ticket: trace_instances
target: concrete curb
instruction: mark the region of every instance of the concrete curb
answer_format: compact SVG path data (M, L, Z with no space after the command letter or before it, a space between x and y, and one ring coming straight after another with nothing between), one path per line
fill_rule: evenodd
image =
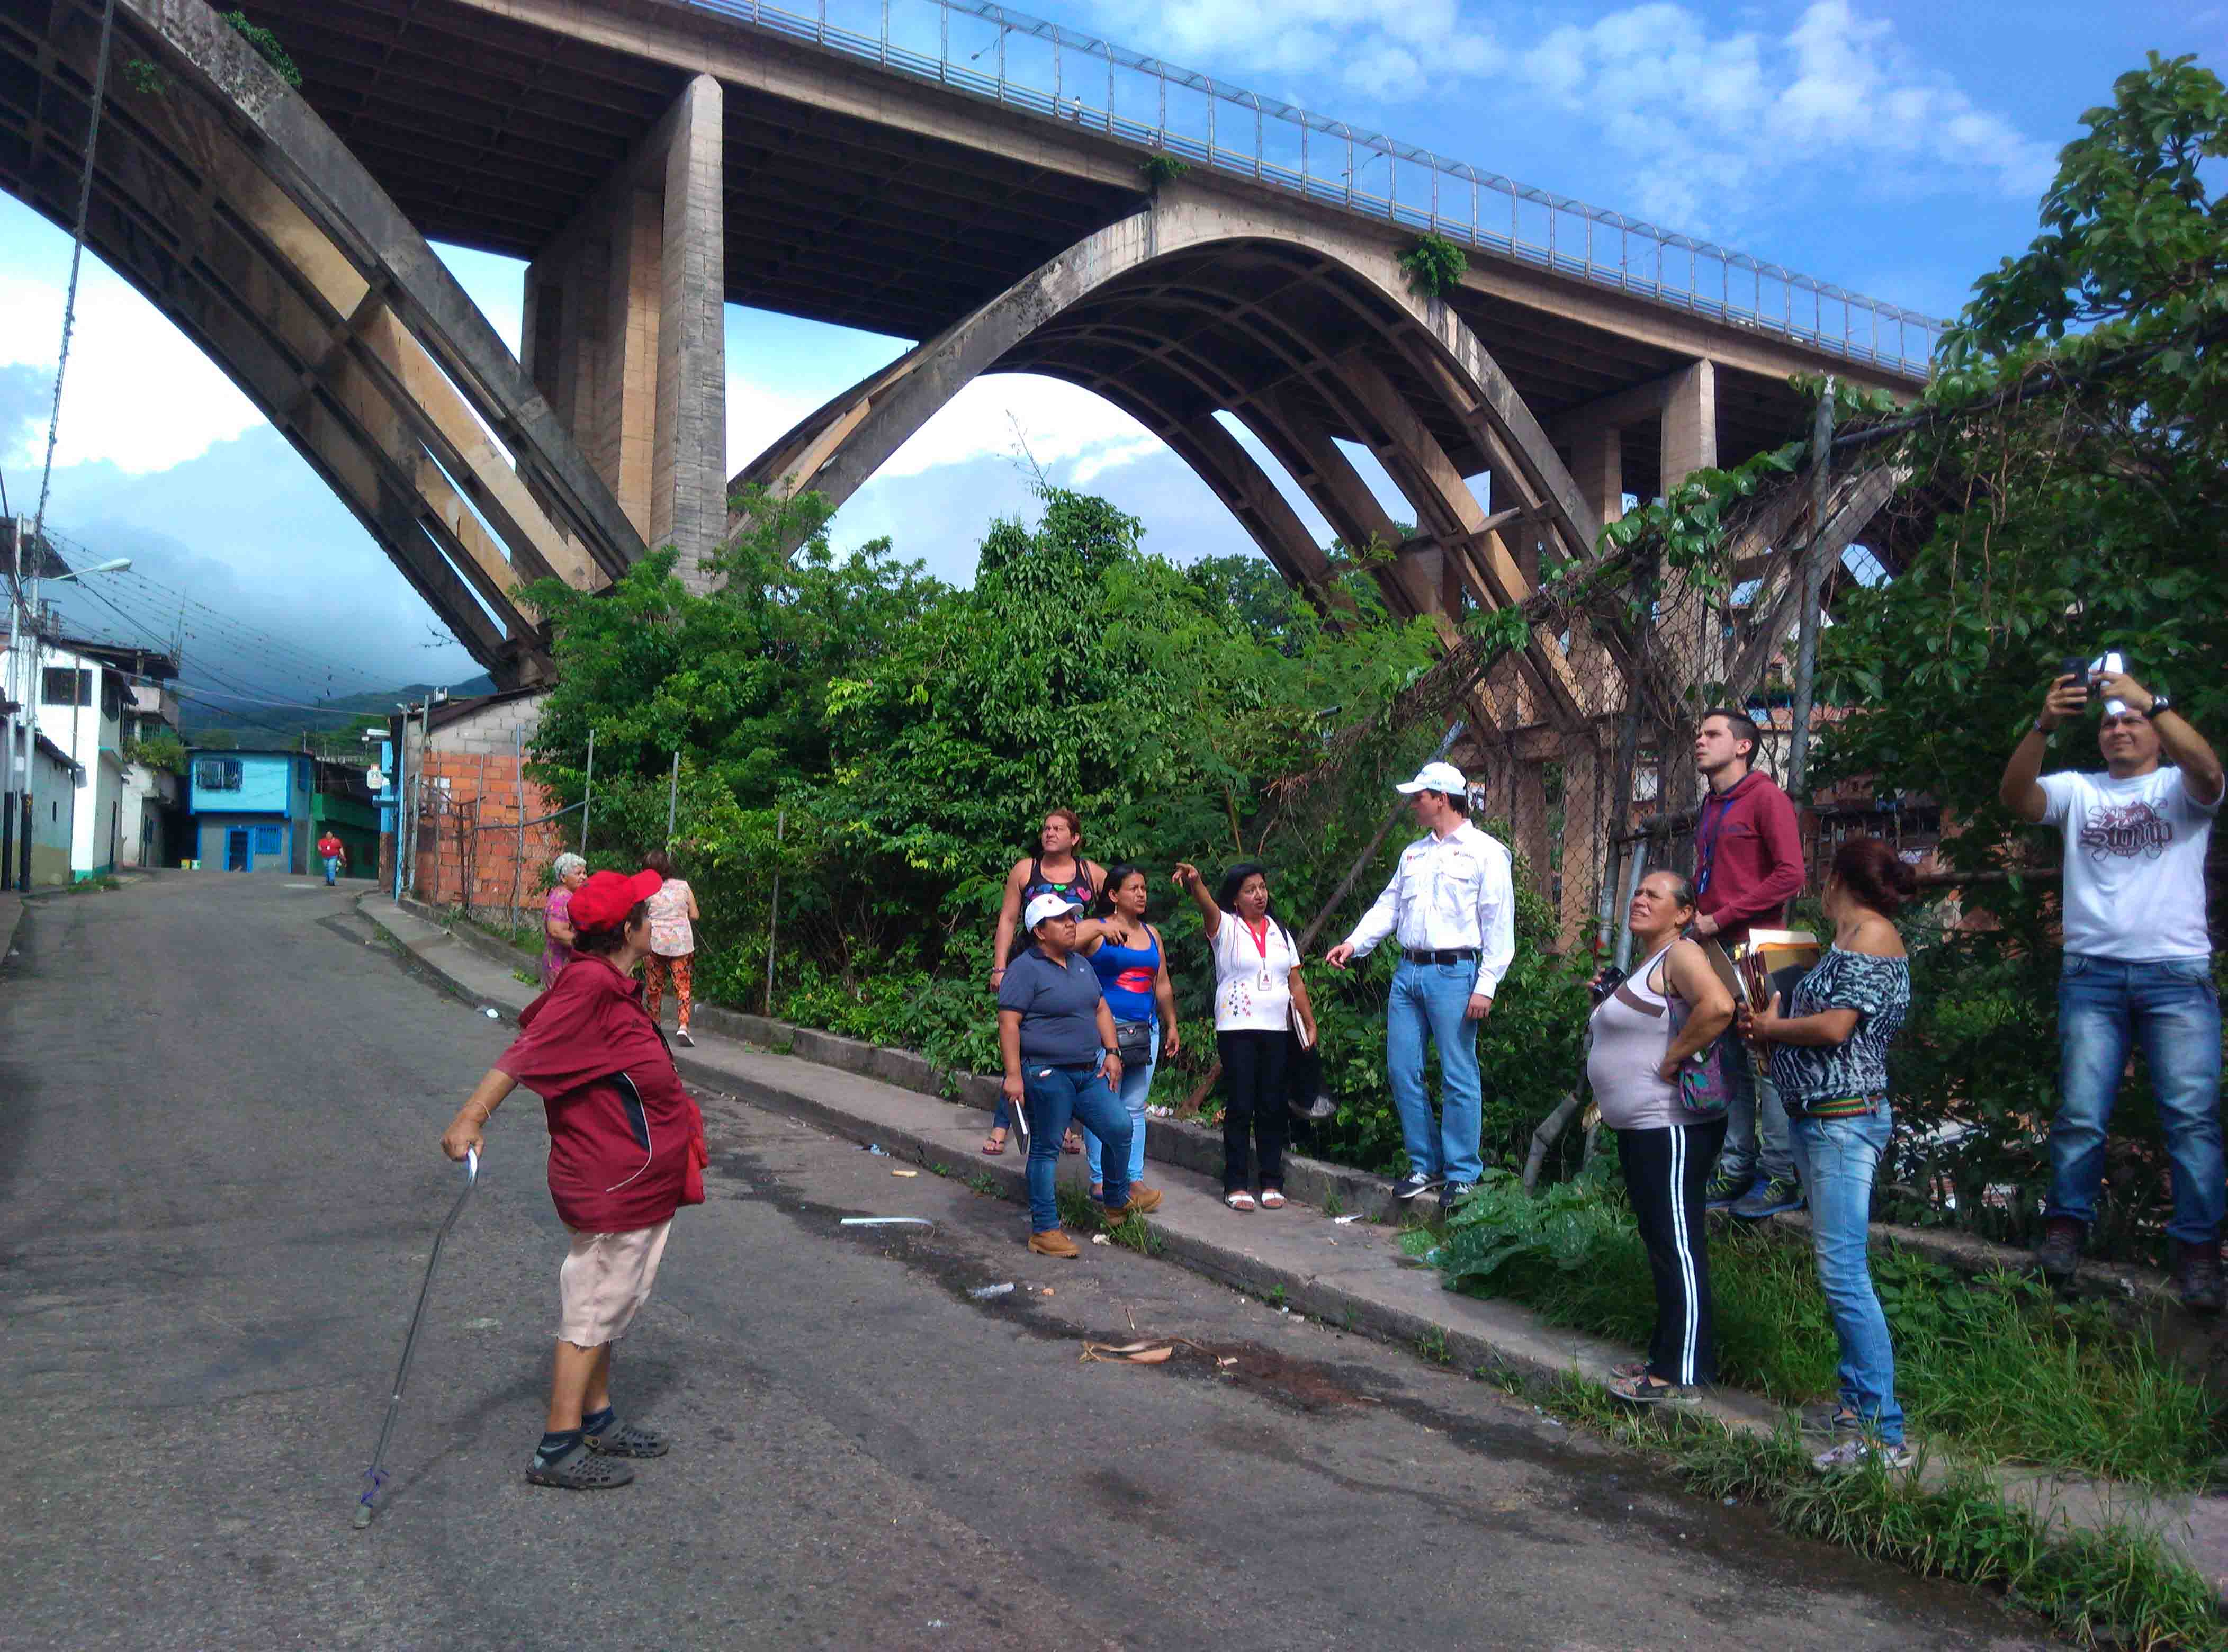
M1245 1293L1415 1351L1458 1371L1504 1371L1528 1380L1575 1374L1598 1381L1633 1351L1553 1327L1527 1309L1442 1290L1434 1273L1400 1255L1395 1233L1364 1221L1342 1226L1299 1201L1273 1216L1236 1217L1220 1206L1219 1143L1211 1177L1175 1166L1162 1181L1167 1200L1149 1223L1165 1258ZM907 1085L788 1053L738 1049L704 1020L714 1042L676 1053L676 1064L689 1080L938 1172L971 1181L985 1175L1002 1198L1025 1202L1025 1176L1014 1153L989 1159L976 1150L988 1120ZM2076 1529L2121 1524L2152 1529L2203 1573L2228 1604L2228 1499L2163 1494L2071 1475L2003 1466L1993 1471L2004 1499ZM535 993L509 976L523 955L489 937L470 935L366 895L356 909L470 999L516 1012ZM1752 1393L1720 1389L1701 1409L1729 1427L1767 1434L1781 1425L1782 1410ZM820 1033L804 1043L848 1058L874 1048ZM785 1024L719 1011L724 1021L772 1031ZM1085 1175L1080 1157L1062 1157L1061 1181L1079 1183ZM1936 1457L1929 1478L1950 1466Z

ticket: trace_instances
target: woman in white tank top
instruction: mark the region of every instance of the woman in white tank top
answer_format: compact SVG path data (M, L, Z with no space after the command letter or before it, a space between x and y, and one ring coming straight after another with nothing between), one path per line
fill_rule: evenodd
M1629 927L1645 960L1592 1011L1587 1073L1604 1123L1615 1131L1628 1195L1649 1253L1657 1302L1657 1322L1648 1359L1616 1367L1611 1394L1635 1405L1692 1401L1698 1388L1716 1376L1705 1226L1705 1190L1725 1132L1724 1090L1708 1069L1717 1037L1733 1019L1733 1002L1698 944L1680 936L1693 915L1694 893L1686 878L1661 870L1644 878L1631 902Z

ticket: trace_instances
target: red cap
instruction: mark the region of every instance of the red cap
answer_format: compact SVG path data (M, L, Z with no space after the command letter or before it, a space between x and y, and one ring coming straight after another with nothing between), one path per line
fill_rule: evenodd
M659 891L664 880L660 874L648 869L629 875L603 870L593 874L572 895L568 909L569 920L577 930L595 931L611 928L622 923L635 906Z

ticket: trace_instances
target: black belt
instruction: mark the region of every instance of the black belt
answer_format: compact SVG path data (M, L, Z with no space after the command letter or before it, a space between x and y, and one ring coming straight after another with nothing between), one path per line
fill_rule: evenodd
M1421 964L1444 964L1476 960L1481 956L1477 948L1464 948L1434 951L1403 947L1403 955L1407 961Z

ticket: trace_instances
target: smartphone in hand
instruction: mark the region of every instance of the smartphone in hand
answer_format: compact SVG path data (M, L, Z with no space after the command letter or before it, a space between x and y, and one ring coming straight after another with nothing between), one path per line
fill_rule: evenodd
M2078 680L2076 685L2081 695L2081 704L2085 708L2087 701L2088 683L2091 668L2088 661L2079 656L2061 659L2058 672L2058 678L2071 676Z

